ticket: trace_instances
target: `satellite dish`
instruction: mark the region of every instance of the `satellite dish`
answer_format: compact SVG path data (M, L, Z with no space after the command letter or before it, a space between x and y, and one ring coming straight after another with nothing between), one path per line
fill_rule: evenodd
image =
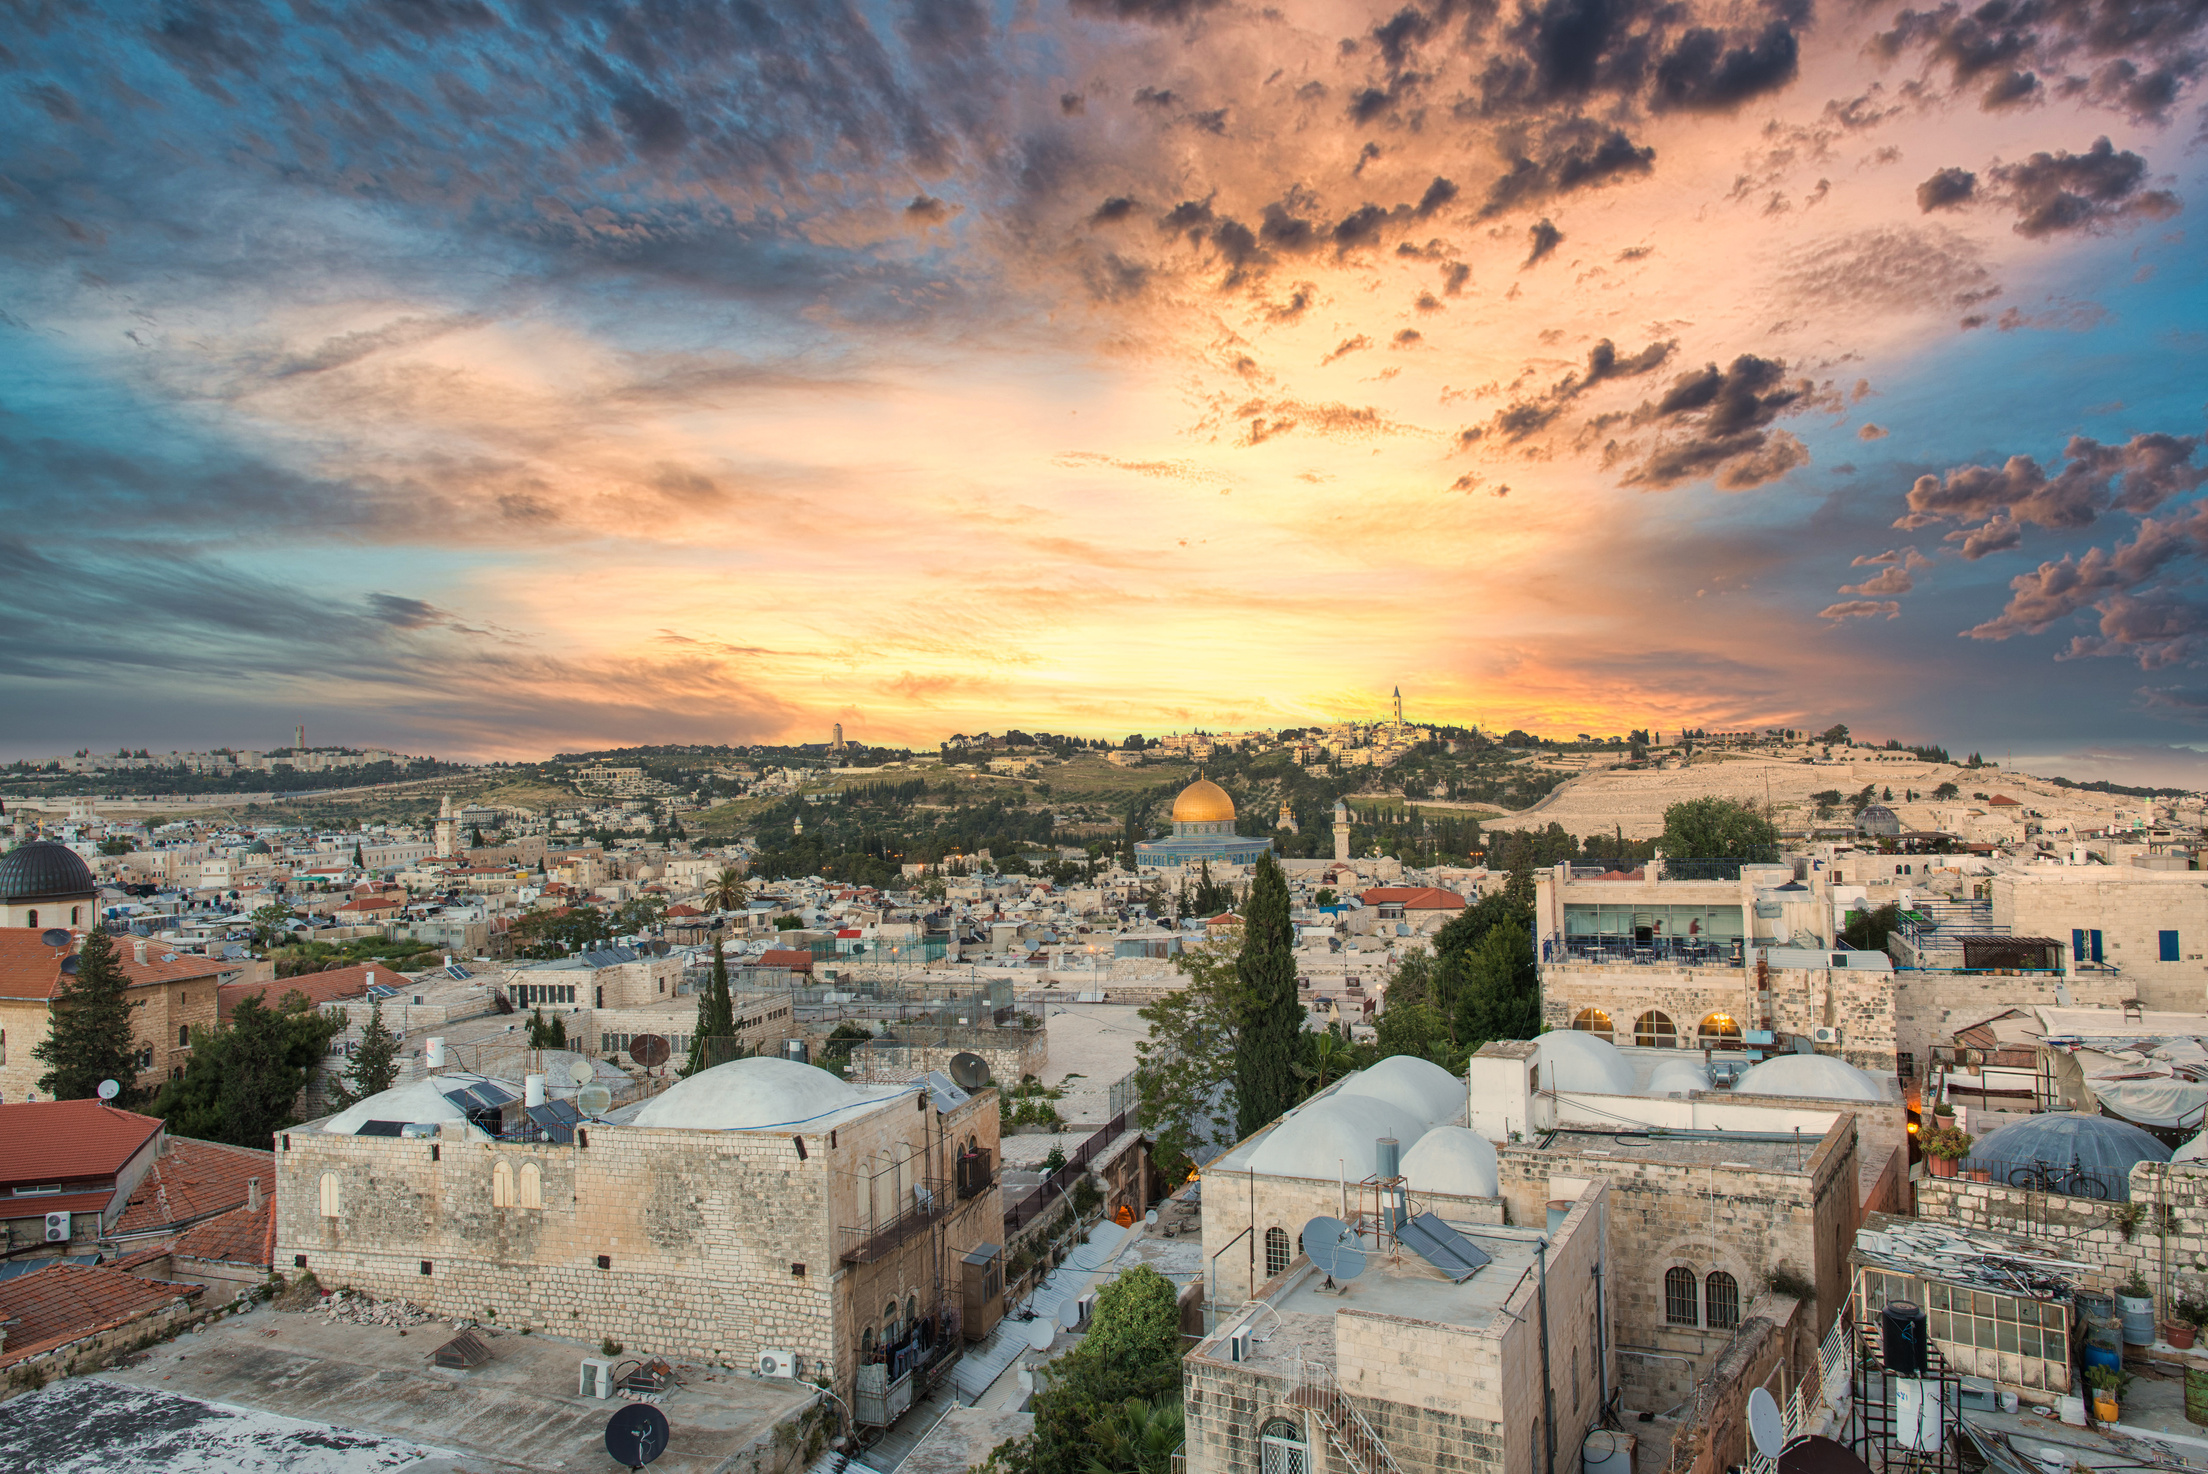
M120 1089L118 1082L112 1079L102 1080L97 1089L98 1098L104 1101L111 1101L119 1095Z
M1052 1320L1038 1316L1029 1325L1027 1336L1029 1348L1036 1352L1047 1351L1051 1346L1055 1338L1057 1328Z
M1078 1328L1081 1312L1078 1296L1069 1294L1061 1302L1056 1313L1056 1320L1060 1326L1069 1331Z
M668 1420L658 1407L648 1403L632 1403L618 1410L607 1423L604 1439L607 1450L617 1463L632 1470L639 1469L657 1459L667 1449L670 1433Z
M1777 1459L1785 1443L1784 1420L1776 1400L1767 1389L1758 1386L1749 1393L1746 1412L1750 1436L1756 1450L1766 1458Z
M1795 1440L1778 1460L1779 1474L1869 1474L1868 1465L1844 1444L1823 1435L1808 1435Z
M595 1081L595 1068L588 1059L578 1059L569 1066L568 1073L571 1082L579 1086L588 1086Z
M1154 1226L1158 1221L1159 1217L1157 1209L1151 1208L1145 1214L1144 1223L1148 1226Z
M1366 1258L1355 1231L1340 1220L1329 1216L1312 1218L1305 1226L1302 1236L1303 1252L1330 1281L1346 1281L1356 1278L1366 1268Z
M41 943L46 946L55 947L66 947L71 941L71 935L66 929L56 928L47 928L41 934Z
M973 1091L987 1086L991 1079L991 1072L987 1061L976 1054L963 1051L954 1055L949 1063L948 1072L955 1084L966 1091Z
M637 1063L647 1068L656 1067L666 1062L671 1052L668 1042L664 1037L654 1034L640 1034L631 1039L628 1052Z
M599 1085L590 1085L582 1088L578 1093L577 1108L586 1115L599 1115L610 1107L612 1100L612 1093L607 1087Z
M80 957L73 954L62 959L59 966L59 971L65 976L74 976L78 974L80 966Z

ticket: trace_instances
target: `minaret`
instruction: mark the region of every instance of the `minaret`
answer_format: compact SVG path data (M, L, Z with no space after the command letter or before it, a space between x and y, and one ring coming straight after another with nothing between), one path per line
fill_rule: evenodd
M1393 691L1394 724L1400 728L1404 722L1402 704L1402 699L1399 685Z
M833 724L833 738L831 747L832 751L840 752L844 750L843 730L840 723Z
M1345 801L1338 799L1333 814L1334 857L1337 862L1347 862L1350 858L1350 820Z
M440 809L434 832L436 853L440 856L449 856L458 854L457 833L457 818L453 812L451 796L448 792L442 796Z

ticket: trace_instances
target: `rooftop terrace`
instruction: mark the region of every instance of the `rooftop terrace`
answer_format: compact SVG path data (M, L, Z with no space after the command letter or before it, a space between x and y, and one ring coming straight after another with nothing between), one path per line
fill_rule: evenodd
M1802 1133L1799 1142L1763 1140L1739 1132L1688 1133L1644 1133L1565 1129L1544 1136L1535 1144L1543 1151L1698 1166L1740 1166L1755 1170L1802 1170L1823 1139L1821 1134Z

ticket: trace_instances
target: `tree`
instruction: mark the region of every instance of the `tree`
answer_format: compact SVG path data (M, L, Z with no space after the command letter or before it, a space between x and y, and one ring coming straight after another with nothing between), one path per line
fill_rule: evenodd
M1302 1036L1301 1056L1291 1067L1303 1085L1303 1095L1314 1094L1356 1067L1354 1047L1332 1028Z
M1890 902L1871 910L1851 913L1838 935L1852 947L1861 950L1884 951L1891 932L1899 928L1901 908L1897 902Z
M1382 1058L1409 1055L1441 1063L1454 1051L1447 1023L1439 1010L1429 1003L1421 1001L1398 1004L1391 999L1378 1019L1376 1027L1378 1055Z
M398 1077L398 1039L382 1021L380 1001L373 1005L370 1018L364 1026L350 1064L333 1092L341 1109L393 1087Z
M1845 724L1836 724L1818 735L1816 741L1828 745L1843 745L1849 741L1849 730Z
M510 931L516 955L525 958L559 958L574 950L596 946L608 941L611 935L604 916L593 908L584 906L531 913L517 920Z
M1335 892L1330 888L1321 887L1314 895L1314 905L1324 907L1335 905L1338 899Z
M1124 1270L1097 1295L1091 1329L1080 1345L1055 1363L1047 1385L1034 1399L1035 1422L1032 1446L1018 1463L1033 1474L1089 1474L1089 1460L1105 1450L1120 1447L1110 1435L1114 1419L1123 1418L1129 1398L1149 1403L1180 1396L1182 1350L1176 1285L1154 1269L1139 1264Z
M669 903L661 895L645 894L623 903L617 907L611 923L612 934L642 933L658 923L665 915Z
M1943 782L1934 789L1931 796L1936 800L1951 800L1958 797L1960 790L1954 782Z
M1166 1474L1185 1437L1183 1401L1178 1392L1148 1401L1131 1397L1100 1422L1091 1425L1089 1432L1096 1450L1088 1457L1087 1474Z
M1230 911L1235 901L1232 889L1223 883L1215 882L1210 873L1207 860L1200 866L1200 877L1187 914L1208 918Z
M1457 1017L1457 1043L1469 1053L1495 1039L1530 1039L1540 1031L1541 1014L1538 974L1529 933L1515 924L1493 926L1460 957L1465 986Z
M32 1049L33 1057L50 1068L38 1081L38 1089L54 1100L93 1098L102 1082L113 1078L123 1090L115 1104L126 1107L140 1095L134 1085L138 1070L138 1050L133 1037L131 1012L143 1003L127 998L128 979L105 928L96 925L80 945L75 973L63 973L49 1007L49 1035Z
M248 921L252 928L256 944L265 947L286 933L294 914L287 904L272 901L257 908L249 914Z
M1775 827L1750 804L1713 796L1675 803L1665 810L1665 825L1661 843L1665 856L1682 859L1762 859L1775 854L1779 836Z
M296 1122L294 1108L313 1068L325 1057L329 1041L343 1028L342 1020L322 1015L301 992L286 993L271 1011L256 995L239 1000L226 1027L192 1030L192 1055L181 1077L164 1083L153 1107L175 1134L266 1150L274 1133Z
M356 869L366 869L361 844L357 840L352 853L352 866Z
M737 1031L725 959L720 941L716 938L713 945L713 963L708 985L699 995L698 1008L689 1058L681 1072L685 1076L736 1057L730 1050L737 1047L734 1042Z
M1291 1067L1298 1035L1302 1034L1306 1011L1298 995L1287 884L1278 862L1269 852L1258 860L1244 913L1243 936L1235 970L1238 1025L1235 1063L1238 1135L1246 1138L1293 1106L1298 1099Z
M723 912L739 909L745 905L748 895L741 873L736 866L724 866L713 878L706 889L704 898L714 910Z
M552 1049L565 1049L567 1042L564 1021L556 1015L547 1021L541 1008L534 1008L528 1028L527 1047L533 1050Z
M1233 1139L1236 1118L1235 1065L1239 1027L1232 1000L1236 944L1216 939L1177 957L1174 965L1191 979L1188 985L1139 1010L1148 1035L1136 1044L1135 1084L1138 1116L1151 1135L1153 1161L1174 1182Z

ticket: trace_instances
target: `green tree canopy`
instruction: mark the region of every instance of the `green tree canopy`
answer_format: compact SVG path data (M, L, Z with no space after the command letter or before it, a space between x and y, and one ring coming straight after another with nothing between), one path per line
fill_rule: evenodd
M1138 1116L1151 1134L1153 1159L1170 1180L1178 1181L1205 1156L1208 1147L1232 1138L1235 1126L1235 1069L1239 1023L1233 1004L1236 943L1217 938L1176 958L1175 966L1190 978L1188 985L1139 1010L1149 1032L1136 1045L1135 1081Z
M1774 856L1779 839L1777 829L1751 804L1714 796L1683 801L1667 807L1661 846L1665 856L1676 859L1759 859Z
M295 1107L311 1071L325 1056L328 1043L343 1027L341 1020L320 1014L302 992L287 992L273 1011L251 995L237 1002L225 1027L192 1030L192 1055L181 1077L164 1083L152 1109L176 1134L266 1150L274 1133L297 1122Z
M398 1039L382 1020L380 1001L375 1003L347 1069L336 1085L334 1094L341 1109L393 1087L398 1075Z
M686 1076L737 1057L735 1038L737 1031L726 963L720 941L716 938L713 945L713 961L708 986L698 994L698 1009L689 1057L681 1073Z
M1307 1013L1297 991L1293 931L1286 880L1277 860L1267 853L1256 866L1244 915L1240 953L1236 962L1236 1010L1238 1022L1235 1067L1238 1135L1246 1138L1292 1107L1299 1098L1292 1068Z
M1082 1344L1052 1365L1046 1386L1034 1397L1035 1428L1031 1444L1011 1460L1025 1474L1089 1474L1092 1457L1137 1456L1126 1444L1130 1430L1126 1406L1130 1399L1148 1404L1180 1395L1182 1349L1176 1285L1152 1268L1139 1264L1125 1270L1098 1294L1092 1327ZM1151 1465L1131 1462L1107 1467L1156 1474Z
M127 998L128 979L105 928L94 926L77 951L75 974L64 973L50 1005L49 1035L32 1049L33 1058L50 1067L38 1080L38 1088L50 1100L94 1098L102 1081L114 1079L122 1089L115 1104L126 1107L137 1100L138 1048L133 1037L132 1011L143 1004Z

